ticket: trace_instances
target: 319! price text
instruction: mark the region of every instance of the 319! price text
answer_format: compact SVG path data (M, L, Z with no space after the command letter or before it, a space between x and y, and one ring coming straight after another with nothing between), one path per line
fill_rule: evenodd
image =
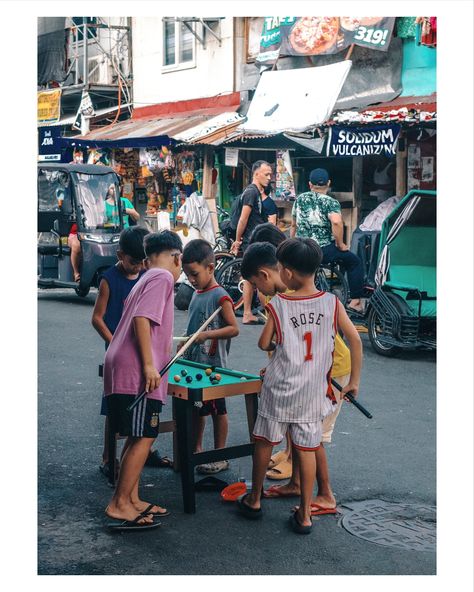
M389 31L387 30L368 28L364 26L360 26L357 30L354 36L354 41L361 41L375 45L385 45L388 35Z

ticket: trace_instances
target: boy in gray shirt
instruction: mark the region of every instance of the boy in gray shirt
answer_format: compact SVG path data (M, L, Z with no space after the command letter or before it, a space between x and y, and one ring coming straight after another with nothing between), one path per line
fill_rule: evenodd
M221 312L199 336L187 353L187 359L213 367L227 367L227 356L230 346L230 339L238 335L239 331L232 300L225 290L217 283L214 276L215 262L214 253L211 246L205 240L197 239L189 242L184 249L182 262L184 271L195 290L189 308L189 315L186 335L191 336L218 307L222 306ZM216 449L225 447L228 430L228 422L225 398L206 401L194 416L195 452L202 452L202 442L207 415L212 415L214 433L214 445ZM227 469L230 465L226 460L196 466L197 471L204 474L213 474Z

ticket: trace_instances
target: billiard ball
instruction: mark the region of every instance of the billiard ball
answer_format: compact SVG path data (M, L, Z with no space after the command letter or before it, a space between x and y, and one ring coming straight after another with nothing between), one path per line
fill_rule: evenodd
M221 376L221 375L217 373L216 375L215 373L215 379L216 381L220 381L222 377Z
M187 375L187 371L184 369L182 369L181 372L181 374L183 377Z
M178 374L174 376L174 381L176 382L180 382L181 378Z
M212 370L211 368L207 368L205 371L205 373L208 377L209 376L212 374Z
M240 377L241 382L242 381L246 381L247 380L246 377L242 376L243 377Z
M192 376L188 376L190 375L186 376L186 381L187 383L191 383L193 379Z
M213 372L209 377L210 380L214 380L215 379L215 375Z
M198 380L202 380L203 377L202 374L198 373L197 375L196 373L196 379Z

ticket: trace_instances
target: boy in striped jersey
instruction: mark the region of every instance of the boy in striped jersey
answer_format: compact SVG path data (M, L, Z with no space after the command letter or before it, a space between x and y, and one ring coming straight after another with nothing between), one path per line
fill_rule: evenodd
M254 429L255 446L252 491L238 499L239 508L246 517L253 518L261 516L260 500L263 482L273 446L279 443L288 430L296 453L301 476L301 503L290 519L292 528L297 533L306 534L311 531L311 512L310 507L316 471L316 454L322 438L322 420L331 413L336 402L330 383L335 339L339 325L349 341L352 357L352 368L349 383L342 389L342 396L350 390L355 396L358 391L362 352L359 336L344 310L334 295L318 291L314 285L314 276L323 256L316 242L311 239L290 239L283 242L276 252L281 283L279 291L284 286L294 291L291 295L277 294L267 306L269 317L259 341L259 347L265 351L274 351L264 377L257 420ZM241 272L247 276L244 263Z

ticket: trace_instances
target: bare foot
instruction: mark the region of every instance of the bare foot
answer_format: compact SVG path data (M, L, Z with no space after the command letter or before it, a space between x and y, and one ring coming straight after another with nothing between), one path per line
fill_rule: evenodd
M337 503L335 497L332 495L327 496L317 495L317 496L313 498L311 503L325 509L333 509L336 507Z
M149 507L150 503L141 500L137 500L132 502L133 506L137 512L142 512L145 510ZM148 511L159 514L163 514L168 513L167 509L162 507L158 505L153 505L153 507Z
M254 322L258 322L258 318L255 316L251 314L244 314L242 318L243 325L244 324L246 324Z
M139 514L133 505L121 506L120 508L113 505L108 505L105 511L106 516L118 520L123 520L132 521L136 519ZM149 514L139 520L138 524L147 524L153 522L153 516Z
M278 486L273 486L265 491L265 497L268 498L299 496L300 494L300 487L290 482L284 485Z
M261 505L259 500L257 500L255 496L251 491L250 493L245 495L244 500L241 501L247 506L255 510L260 509Z
M307 513L307 516L305 517L304 518L301 511L298 506L295 512L297 516L297 522L302 526L311 526L312 522L310 513Z

